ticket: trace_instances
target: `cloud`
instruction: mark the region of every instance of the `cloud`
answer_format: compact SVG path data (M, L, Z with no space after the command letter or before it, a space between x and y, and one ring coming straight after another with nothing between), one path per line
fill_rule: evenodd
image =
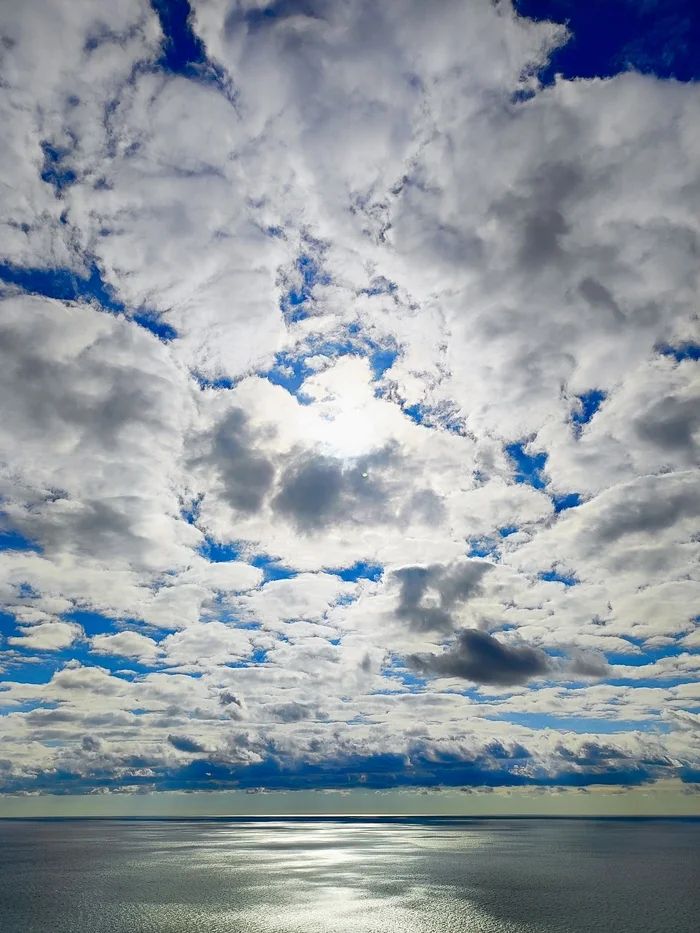
M400 586L399 601L395 611L396 617L418 631L438 631L451 632L456 626L453 612L470 598L480 593L482 579L493 566L481 560L445 566L437 565L425 567L406 567L394 572L394 577ZM425 602L432 594L434 598L433 604Z
M392 516L388 508L390 490L382 475L382 468L390 463L395 455L390 449L366 456L353 464L346 464L339 460L319 454L303 454L293 460L282 472L279 490L272 502L273 511L292 521L301 531L309 533L332 524L351 522L355 523L391 521Z
M153 639L139 633L131 631L124 631L112 635L108 634L98 635L92 638L91 643L92 652L102 655L109 655L119 657L151 660L158 655L159 651L157 643Z
M610 666L604 656L597 652L593 651L583 651L579 650L574 652L568 670L573 674L580 677L591 678L603 678L609 675L611 672Z
M644 477L637 482L617 491L617 499L604 512L600 512L592 530L593 535L603 544L614 542L628 535L659 532L666 530L681 519L694 519L700 512L700 505L697 500L698 478L694 471L684 473L657 477Z
M696 453L698 447L694 437L700 430L700 396L685 398L674 396L668 396L654 403L651 408L635 421L635 430L640 438L661 448L686 453L691 459Z
M19 630L22 634L18 636L12 636L7 639L8 643L15 647L43 651L60 651L67 648L82 635L82 628L77 624L60 621L46 621L31 625L20 626Z
M226 706L231 704L235 704L237 706L241 707L241 701L233 694L229 691L223 691L219 697L219 701L222 705Z
M294 723L313 718L317 715L308 707L296 702L292 702L269 708L271 714L281 721L288 723Z
M547 673L551 668L551 662L543 651L526 645L510 647L488 634L474 629L464 629L459 634L455 643L440 654L418 654L408 657L408 663L419 673L431 676L460 678L480 684L490 684L508 686L524 683L530 679Z
M234 408L218 424L211 439L211 449L201 462L216 470L222 489L222 497L233 509L245 513L255 512L259 510L274 481L275 468L271 460L257 451L255 445L255 437L249 426L247 415L240 409Z
M201 753L205 751L204 747L195 740L186 736L179 736L171 734L168 737L168 741L172 747L181 752L188 753Z

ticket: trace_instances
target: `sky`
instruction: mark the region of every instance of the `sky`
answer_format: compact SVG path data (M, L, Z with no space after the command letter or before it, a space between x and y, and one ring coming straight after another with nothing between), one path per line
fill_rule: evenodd
M2 4L0 23L0 815L36 813L373 812L695 812L700 813L700 323L697 306L700 241L700 12L682 0L382 0L25 0Z

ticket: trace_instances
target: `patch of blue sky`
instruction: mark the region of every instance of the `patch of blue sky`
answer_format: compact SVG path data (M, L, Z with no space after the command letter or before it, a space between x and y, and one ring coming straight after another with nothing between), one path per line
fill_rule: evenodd
M334 603L335 606L344 606L346 607L351 605L357 601L358 595L356 594L344 594L337 598Z
M621 637L631 645L633 650L636 648L643 650L645 645L645 640L641 638L627 634L623 634Z
M12 651L16 653L12 657L2 658L5 669L2 675L2 682L7 683L15 682L19 683L40 685L48 683L55 672L65 663L47 653L39 655L12 647ZM2 684L0 684L0 705L2 702Z
M390 662L382 669L382 680L397 682L404 686L416 691L423 689L427 683L426 679L417 675L405 667L403 661L396 656L392 656Z
M546 484L543 474L547 460L547 453L538 453L531 455L525 452L525 444L518 442L506 446L505 451L514 463L515 467L515 482L519 484L526 484L538 489L543 489Z
M696 52L700 44L700 10L696 0L585 0L515 0L515 8L521 15L534 19L566 23L572 35L568 43L555 51L540 74L540 79L544 85L553 84L557 73L567 79L600 77L605 78L633 70L665 79L674 78L680 81L690 82L700 80L700 60Z
M301 280L299 284L291 287L287 293L280 298L280 307L286 321L290 323L296 323L308 317L308 304L313 298L314 289L318 285L327 285L331 283L330 277L321 271L318 261L308 253L303 253L296 261L295 266Z
M5 262L0 263L0 282L14 286L29 294L67 302L96 303L101 310L109 313L126 315L139 326L149 331L165 343L178 337L177 331L163 320L159 313L148 309L140 309L129 315L126 307L116 296L112 287L104 282L101 271L94 260L90 259L86 275L80 275L69 269L48 269L16 266Z
M500 543L495 539L488 536L470 538L467 543L468 545L466 556L472 558L489 558L498 561L500 558Z
M264 648L259 647L254 649L253 653L247 658L227 663L225 666L228 668L239 669L255 666L260 666L265 664L267 660L268 650Z
M97 301L104 309L114 313L121 313L125 310L123 305L116 301L110 288L103 283L99 269L94 265L90 268L88 276L81 276L68 269L47 269L16 266L2 261L0 265L0 281L17 287L28 293L67 302L80 301Z
M273 367L259 374L274 384L280 386L296 397L301 404L310 404L313 400L303 392L303 382L317 371L308 361L310 357L324 357L332 361L349 356L364 357L368 358L374 381L380 380L392 366L401 353L394 343L381 345L363 334L359 326L347 329L347 337L340 336L331 340L312 337L297 348L280 352L275 356Z
M14 616L5 612L0 609L0 635L15 634L16 621Z
M559 513L566 510L577 507L581 504L582 500L578 493L570 493L559 496L553 496L552 499L555 513Z
M106 616L100 613L88 610L76 610L72 612L64 614L62 618L66 621L70 622L74 622L82 626L86 636L90 637L101 634L112 634L120 630L124 622L120 620ZM128 620L135 623L137 620Z
M685 360L700 361L700 345L691 343L685 343L677 346L664 345L658 346L657 351L662 355L672 357L679 363Z
M45 183L52 185L57 196L60 196L63 190L76 182L77 176L73 170L65 166L64 161L70 154L70 150L53 146L48 141L44 141L40 144L44 154L44 163L40 176Z
M596 733L605 734L610 734L623 731L637 731L645 725L637 720L627 720L615 718L582 717L574 716L557 716L544 713L506 713L498 715L499 719L535 730L549 729L580 734ZM492 718L487 705L481 714ZM498 714L494 710L493 719Z
M240 380L234 380L227 377L220 377L210 378L195 370L191 370L190 374L202 390L209 389L222 390L230 390L236 387Z
M675 657L687 653L687 649L675 643L659 647L645 646L643 641L636 639L629 650L634 651L634 645L641 651L632 653L610 652L606 655L609 663L637 667L641 667L663 659ZM628 641L632 640L628 636L623 636Z
M243 560L244 547L242 542L234 542L222 543L218 542L213 539L206 537L204 543L197 549L199 554L206 559L212 562L219 563Z
M254 556L250 562L251 565L260 569L263 571L263 584L276 580L291 579L298 576L299 572L286 566L278 559L265 554Z
M378 582L381 578L383 573L383 569L382 565L364 561L359 561L348 567L331 569L327 570L328 573L339 577L346 582L356 582L362 579L367 579L373 582Z
M41 552L41 547L35 542L27 538L18 531L9 529L7 530L0 529L0 552L5 551L28 551Z
M510 525L498 529L498 532L501 537L505 538L517 533L519 530L518 526L514 525Z
M178 334L177 330L163 319L161 315L151 310L143 310L135 313L131 315L131 319L139 326L151 332L162 341L167 343L177 338Z
M434 428L439 428L447 432L461 436L465 435L465 424L463 419L450 403L432 406L418 403L411 405L401 405L403 413L418 425Z
M608 395L604 392L598 389L594 389L577 397L580 405L572 412L571 419L576 436L580 436L584 425L589 423L597 412Z
M369 355L369 360L374 380L379 380L391 369L399 355L399 350L395 347L388 347L386 348L378 348L372 351Z
M680 673L675 676L661 676L654 678L640 678L606 677L605 684L609 686L660 689L667 689L681 686L690 683L696 683L698 679L696 670L695 672ZM638 726L641 729L649 727L643 723ZM660 708L655 711L660 713Z
M295 396L301 404L310 404L313 400L302 392L301 387L305 379L312 375L314 371L307 363L306 355L297 354L284 350L276 355L274 365L268 370L264 371L260 374L270 382L283 388L289 393Z
M553 582L560 583L568 587L576 586L579 582L573 574L563 574L558 571L553 569L553 570L542 572L539 575L540 580L547 582Z
M195 526L199 518L203 494L201 494L187 503L182 505L180 512L181 517L189 524Z
M3 705L3 694L0 689L0 716L5 716L14 713L23 713L32 712L39 709L44 710L53 710L58 708L58 703L41 700L29 701L12 705Z
M230 93L230 80L224 70L208 58L205 46L200 37L193 31L193 13L189 0L151 0L151 5L158 16L163 34L162 53L157 65L166 72L217 86Z

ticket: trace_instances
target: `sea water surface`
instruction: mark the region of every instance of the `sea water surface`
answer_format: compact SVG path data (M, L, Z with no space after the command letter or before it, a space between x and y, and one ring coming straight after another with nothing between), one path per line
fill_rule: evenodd
M562 933L696 933L700 928L700 823L689 821L545 820L478 820L403 822L285 821L12 821L0 822L0 932L7 933L287 933Z

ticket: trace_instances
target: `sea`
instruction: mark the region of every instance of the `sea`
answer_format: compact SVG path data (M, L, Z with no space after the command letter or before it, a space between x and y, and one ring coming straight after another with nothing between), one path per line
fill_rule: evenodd
M700 929L700 821L523 819L358 821L269 819L245 821L10 820L0 822L0 933L454 933L697 933Z

